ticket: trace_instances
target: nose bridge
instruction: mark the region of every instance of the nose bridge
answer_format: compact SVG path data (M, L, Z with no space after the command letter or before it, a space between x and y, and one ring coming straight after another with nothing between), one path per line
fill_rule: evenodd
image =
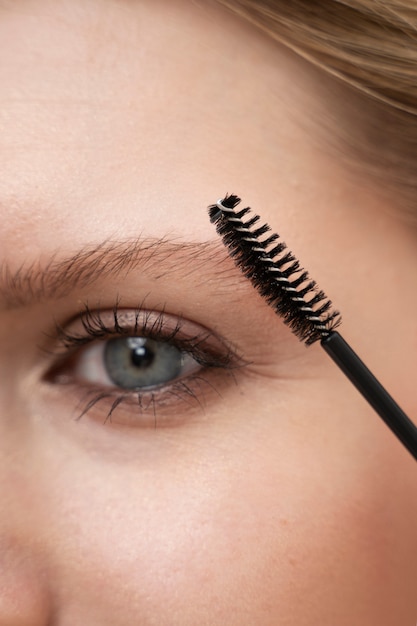
M46 547L42 546L41 533L36 520L30 475L30 469L24 461L24 450L17 449L14 436L7 436L5 429L0 426L0 626L51 626L52 605L49 590Z

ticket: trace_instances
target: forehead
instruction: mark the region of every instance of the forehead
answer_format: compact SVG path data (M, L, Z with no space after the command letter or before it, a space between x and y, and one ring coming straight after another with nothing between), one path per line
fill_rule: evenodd
M306 76L292 58L277 50L272 42L210 2L193 3L186 0L124 2L92 0L29 0L21 2L0 2L0 82L2 89L0 104L0 252L18 266L28 256L94 243L99 231L100 239L118 236L131 237L138 233L149 236L177 235L207 240L206 206L228 191L268 188L276 176L278 161L282 180L289 180L300 166L300 149L308 140L297 124L295 110L304 111Z
M255 93L257 87L255 70L269 53L268 41L251 33L251 52L247 54L248 34L231 16L225 21L226 14L211 12L207 9L189 2L104 2L79 0L46 2L37 1L16 4L14 8L0 9L0 58L2 146L21 151L36 150L40 142L49 143L49 149L66 152L75 146L85 152L99 142L104 149L112 138L112 150L121 154L133 132L138 144L138 154L151 129L153 142L161 142L164 134L169 136L186 121L190 128L201 125L203 113L206 126L220 121L218 116L245 106L258 111L261 106ZM164 120L164 133L158 133L160 120ZM117 143L115 137L125 140Z

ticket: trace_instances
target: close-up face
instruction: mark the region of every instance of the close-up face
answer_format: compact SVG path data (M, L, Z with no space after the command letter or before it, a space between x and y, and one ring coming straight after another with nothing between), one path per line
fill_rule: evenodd
M415 461L316 343L306 349L236 268L209 219L206 208L228 193L236 193L279 233L343 314L342 333L415 422L417 411L416 233L395 211L395 201L349 164L330 136L329 124L343 124L316 70L284 46L210 0L0 0L0 626L415 626L417 619L417 470Z

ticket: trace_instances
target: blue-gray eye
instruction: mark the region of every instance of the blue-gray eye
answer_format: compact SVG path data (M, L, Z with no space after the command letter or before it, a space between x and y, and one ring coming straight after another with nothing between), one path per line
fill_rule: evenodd
M165 341L152 339L144 337L118 337L95 343L83 350L74 367L75 374L78 379L82 379L105 386L114 386L128 390L137 390L161 386L200 369L201 365L188 353Z
M115 385L128 389L143 388L157 386L177 378L181 375L185 355L176 347L167 343L142 337L114 338L106 342L103 358L105 367L109 377Z

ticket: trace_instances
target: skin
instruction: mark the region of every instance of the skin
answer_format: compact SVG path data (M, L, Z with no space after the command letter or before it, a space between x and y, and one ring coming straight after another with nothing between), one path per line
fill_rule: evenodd
M415 233L395 215L395 200L347 169L341 153L335 158L318 129L330 103L321 102L317 75L293 55L212 3L177 1L14 0L0 2L0 265L12 273L35 264L42 268L107 241L171 238L177 255L191 242L204 244L191 263L155 257L117 275L101 273L103 262L98 263L96 283L52 294L52 298L20 304L2 290L0 334L0 626L12 626L218 626L335 626L414 626L417 616L417 472L413 459L317 345L305 349L232 266L204 209L228 191L240 194L287 242L344 315L343 333L410 416L416 420L417 406L413 372L417 371L416 278ZM173 326L178 317L210 332L235 349L243 359L235 370L212 369L188 396L183 394L142 410L134 402L121 404L107 422L108 402L98 403L80 419L76 419L90 382L83 380L78 359L90 359L89 347L59 376L50 375L57 363L54 321L79 328L85 303L109 318L117 301L127 324L140 302L150 311L166 311Z

